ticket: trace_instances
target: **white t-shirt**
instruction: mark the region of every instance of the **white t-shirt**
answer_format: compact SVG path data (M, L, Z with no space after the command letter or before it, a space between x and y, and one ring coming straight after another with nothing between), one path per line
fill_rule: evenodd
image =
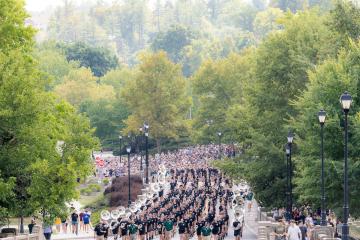
M287 234L288 232L288 239L291 240L300 240L302 235L301 232L300 228L296 225L292 226L289 226L288 230Z

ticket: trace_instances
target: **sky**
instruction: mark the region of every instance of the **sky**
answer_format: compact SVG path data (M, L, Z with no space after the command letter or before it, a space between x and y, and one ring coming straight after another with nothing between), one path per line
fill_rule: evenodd
M26 9L29 11L41 11L45 10L48 6L57 6L62 4L63 0L26 0Z
M63 5L62 4L64 0L25 0L26 2L26 9L31 12L40 12L44 10L48 7L50 6L55 7L61 5ZM78 3L90 1L96 1L94 0L71 0L74 4ZM105 0L105 2L111 2L114 0ZM150 4L152 4L154 0L150 0Z

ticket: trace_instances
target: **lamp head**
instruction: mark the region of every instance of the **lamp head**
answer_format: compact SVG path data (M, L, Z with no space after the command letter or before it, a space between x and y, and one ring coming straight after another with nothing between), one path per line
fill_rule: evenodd
M291 130L290 130L288 134L287 139L289 144L292 144L294 137L294 135Z
M340 102L342 106L344 112L348 112L350 109L352 101L352 97L351 96L346 90L341 96L340 98Z
M326 117L326 112L324 110L320 110L318 114L319 123L323 125L325 123Z
M122 137L123 136L119 135L119 139L122 139Z
M218 132L218 133L219 138L222 134L221 132Z
M126 149L127 153L130 153L131 151L131 146L127 146Z

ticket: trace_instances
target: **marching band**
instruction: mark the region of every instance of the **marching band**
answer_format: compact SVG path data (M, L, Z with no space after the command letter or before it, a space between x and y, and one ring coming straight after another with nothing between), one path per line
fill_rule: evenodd
M153 184L153 190L148 190L146 194L139 196L139 200L127 209L122 207L110 213L106 212L102 213L102 221L94 229L98 239L107 239L109 232L115 239L132 240L151 240L155 238L162 240L168 240L173 238L177 232L182 240L187 240L196 237L201 240L219 240L223 239L227 236L230 222L229 213L229 207L234 209L235 218L233 222L234 232L235 239L240 239L244 222L244 193L239 191L235 192L232 191L232 183L221 174L217 169L209 168L187 169L171 169L169 178L170 182L169 190L164 193L163 185L165 181L164 177L167 173L166 169L160 168L159 184ZM110 223L109 219L113 219Z

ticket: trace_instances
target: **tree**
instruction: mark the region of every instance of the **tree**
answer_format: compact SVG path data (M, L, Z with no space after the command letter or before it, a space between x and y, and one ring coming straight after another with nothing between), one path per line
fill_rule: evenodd
M124 67L120 68L114 69L110 71L99 80L103 84L109 85L113 87L117 95L118 94L119 94L121 89L123 88L126 82L132 80L136 72L132 70L132 69Z
M276 8L269 8L265 10L257 13L253 23L254 27L254 31L258 39L262 39L263 38L269 33L275 30L280 30L282 26L277 23L277 20L281 18L284 14L280 9Z
M109 85L99 83L96 77L94 77L89 69L84 68L80 68L71 71L68 75L63 78L63 83L55 87L54 92L63 99L66 100L78 108L83 102L90 101L94 101L102 99L108 99L110 100L115 98L115 95L113 87Z
M350 39L358 39L360 35L360 12L358 7L357 7L350 1L342 2L344 1L337 1L333 10L330 11L330 16L329 20L328 25L337 37L337 40L334 45L338 49L348 45Z
M233 26L239 28L243 29L241 30L252 32L253 30L253 22L257 13L258 9L257 9L252 5L249 3L243 3L241 0L239 4L239 1L229 1L225 6L224 8L226 9L222 15L221 16L222 21L226 23L228 25Z
M297 112L291 103L306 87L308 80L307 72L312 69L318 63L331 56L335 56L336 52L329 45L333 40L331 31L324 25L328 18L319 16L318 11L312 10L299 13L295 15L289 13L280 22L284 27L283 31L270 34L256 49L253 62L245 73L247 81L243 89L243 101L235 102L229 109L225 126L236 134L242 153L235 162L244 166L243 174L257 194L258 199L266 206L285 206L286 167L283 150L289 126L287 119L291 116L296 116Z
M32 27L24 25L25 20L27 19L28 15L24 10L24 1L20 0L0 0L0 17L2 20L0 30L0 34L1 38L0 43L0 50L5 53L14 49L21 48L25 50L29 50L33 45L33 41L32 38L35 32L35 31Z
M68 45L63 45L62 47L64 50L68 61L79 61L82 67L90 68L96 77L100 77L106 74L107 71L114 69L118 66L118 62L116 56L111 54L109 50L101 47L92 47L84 43L79 42L74 44Z
M350 203L351 215L355 217L360 216L360 206L356 198L360 191L356 178L360 172L358 167L360 163L358 155L359 143L359 115L360 107L355 102L359 97L359 65L356 59L360 57L360 45L353 43L348 51L341 51L337 59L330 59L326 61L310 73L310 81L307 89L295 103L296 109L301 113L295 118L291 119L291 124L296 127L298 134L298 141L297 145L299 150L296 159L296 163L298 171L296 178L297 187L296 191L301 201L306 202L312 202L315 206L320 206L319 188L320 184L320 142L319 125L317 117L317 112L321 109L325 109L327 114L324 132L325 146L324 144L325 166L326 196L327 207L335 210L340 214L343 203L342 195L338 193L342 191L343 175L343 132L343 114L338 100L340 95L345 91L349 91L355 99L351 109L349 119L350 125L349 146L350 152L349 158L350 168L349 176L350 182Z
M303 6L304 2L305 1L293 0L272 0L270 3L271 6L274 7L279 8L284 11L290 10L290 11L294 13L298 10L302 10L305 6Z
M166 32L159 33L155 39L154 40L151 46L154 51L157 51L162 50L166 51L169 57L173 62L177 63L181 60L182 56L181 54L184 47L190 44L193 37L192 32L189 30L183 27L179 26L175 26Z
M111 138L118 135L119 133L125 126L124 120L126 120L129 115L129 113L122 99L117 98L113 100L102 99L95 101L87 101L81 104L80 108L80 112L83 112L90 119L91 125L95 130L95 135L104 142L106 139Z
M77 115L69 105L55 100L54 96L45 90L47 82L39 71L31 55L34 29L25 25L25 14L23 1L11 0L9 1L1 1L1 17L5 20L0 23L0 30L7 34L0 41L0 108L0 119L2 123L0 129L0 193L1 217L8 216L24 216L31 215L44 208L52 215L58 214L59 206L63 206L68 199L75 196L76 176L82 176L89 173L91 168L90 154L92 148L96 146L96 140L92 135L92 131L86 123L86 119ZM57 141L63 139L66 145L63 157L59 156L55 149ZM50 174L42 174L46 169L36 168L40 165L46 166L54 172ZM54 179L46 184L39 184L38 177L44 181L48 181ZM66 172L66 181L60 173Z
M122 96L131 114L125 121L127 128L123 131L128 132L138 132L139 127L145 122L150 123L150 137L156 140L158 152L161 150L161 141L166 138L176 138L178 135L178 131L184 127L186 114L189 106L189 99L185 94L186 83L182 76L180 66L172 63L167 57L165 52L161 51L157 53L148 53L141 56L140 61L135 78L128 82L122 92Z
M34 54L35 59L37 60L39 65L39 69L46 75L49 80L48 86L48 90L53 90L55 86L63 83L63 78L67 75L73 70L79 68L79 63L76 61L68 61L63 53L56 47L55 43L51 42L47 42L40 45L35 49Z
M244 86L248 76L246 73L252 63L251 58L252 50L242 55L232 55L225 59L214 61L207 61L203 63L193 78L193 85L194 94L198 100L197 113L194 122L194 128L199 130L198 135L194 137L201 142L216 141L216 134L219 130L224 133L225 140L231 141L232 137L231 130L223 123L225 123L231 106L236 103L241 103Z

